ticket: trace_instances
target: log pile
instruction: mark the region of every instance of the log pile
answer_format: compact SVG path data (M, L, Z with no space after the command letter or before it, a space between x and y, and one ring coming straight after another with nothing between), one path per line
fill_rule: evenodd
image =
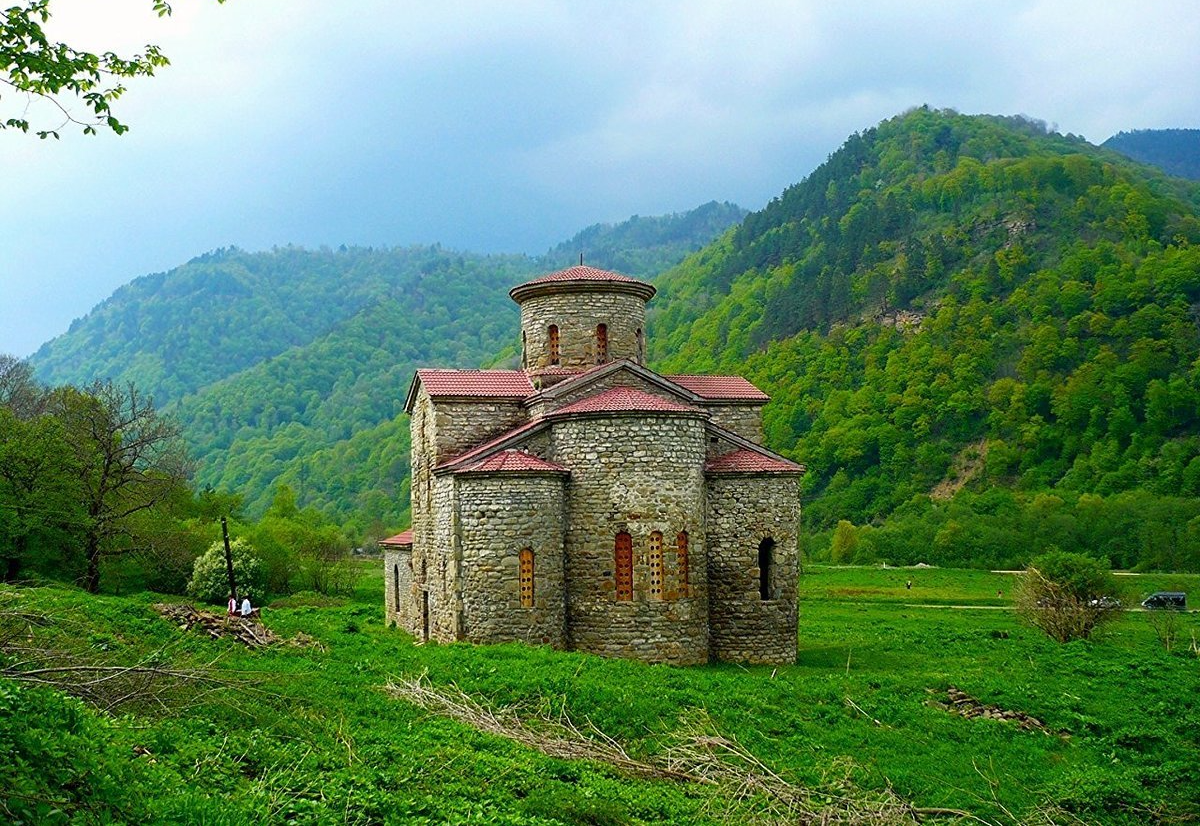
M1036 718L1024 712L1002 708L998 706L983 703L960 689L950 686L947 690L947 702L943 704L949 711L970 719L990 719L1015 723L1021 728L1028 730L1036 730L1051 733L1045 724Z
M251 648L263 647L285 641L263 625L258 617L227 616L219 613L200 610L189 604L177 603L154 604L155 610L162 616L176 624L180 629L189 631L199 629L205 632L214 639L232 638Z

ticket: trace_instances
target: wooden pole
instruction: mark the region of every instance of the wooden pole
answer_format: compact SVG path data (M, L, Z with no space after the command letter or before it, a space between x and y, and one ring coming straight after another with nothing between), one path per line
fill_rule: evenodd
M226 517L222 516L221 521L223 536L226 568L230 592L236 603L238 596L233 567L231 550Z

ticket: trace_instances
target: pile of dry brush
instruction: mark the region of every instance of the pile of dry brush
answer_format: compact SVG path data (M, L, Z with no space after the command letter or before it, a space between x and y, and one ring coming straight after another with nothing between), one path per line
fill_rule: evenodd
M449 717L486 733L512 740L555 758L587 760L606 764L632 776L713 786L720 792L713 798L725 807L721 819L729 822L815 826L893 826L921 823L937 817L943 822L985 822L967 812L953 809L914 807L889 789L869 792L851 783L848 771L827 780L823 789L810 789L782 777L733 739L718 733L705 713L695 713L682 719L674 743L657 755L642 759L631 756L624 747L589 721L581 726L562 714L555 716L542 713L522 714L511 708L491 708L452 685L436 688L423 677L395 681L385 686L388 693L438 715Z

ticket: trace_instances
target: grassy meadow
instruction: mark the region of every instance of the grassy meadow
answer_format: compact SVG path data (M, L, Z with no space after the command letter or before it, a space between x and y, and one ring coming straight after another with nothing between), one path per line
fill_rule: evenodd
M160 596L97 597L59 586L0 590L0 606L26 617L29 640L123 663L153 659L177 668L204 665L231 685L188 695L185 701L102 716L51 692L0 678L0 818L16 823L60 822L610 824L759 822L753 803L733 807L718 788L632 778L602 764L553 758L418 709L382 690L391 679L423 674L434 687L453 684L490 705L591 722L640 758L661 753L698 714L791 782L828 791L889 789L918 806L962 809L989 823L1033 822L1050 808L1063 823L1181 823L1200 819L1200 661L1185 643L1167 653L1143 613L1129 613L1092 641L1060 645L1021 625L1005 606L1015 575L956 570L809 567L802 576L798 662L789 667L658 667L523 646L419 645L382 622L380 565L367 563L352 595L338 600L302 593L267 607L264 622L280 636L309 635L320 646L255 649L181 630L152 612ZM951 685L994 706L1029 713L1047 730L1025 730L1010 722L960 717L942 706ZM1200 597L1200 577L1138 578L1138 588L1178 587ZM1183 639L1200 636L1200 614L1185 616Z

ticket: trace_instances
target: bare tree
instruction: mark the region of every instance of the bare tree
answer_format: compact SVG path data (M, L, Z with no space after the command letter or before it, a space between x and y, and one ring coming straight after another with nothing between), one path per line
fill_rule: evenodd
M44 411L47 395L45 389L35 380L32 367L25 361L8 354L0 354L0 407L8 408L17 418L24 420L30 419Z
M79 465L85 515L83 538L86 562L85 587L91 592L98 591L101 561L104 557L140 550L137 519L178 492L189 476L189 465L177 424L157 413L151 399L140 394L132 384L121 386L109 382L95 383L85 393L67 386L54 392L54 405L65 426Z
M1016 590L1016 609L1020 617L1058 642L1089 638L1102 625L1121 615L1121 605L1111 573L1099 561L1077 554L1053 551L1033 559L1021 579Z

